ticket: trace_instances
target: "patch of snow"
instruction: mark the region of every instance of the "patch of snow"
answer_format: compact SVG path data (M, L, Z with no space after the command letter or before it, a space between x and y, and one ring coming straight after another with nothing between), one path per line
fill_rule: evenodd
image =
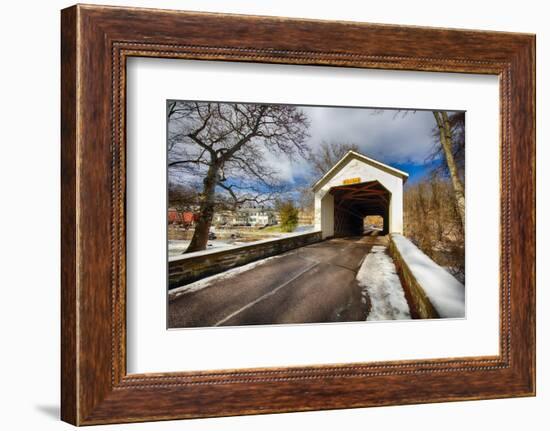
M379 227L373 226L368 226L370 227L365 227L365 231L378 231L380 232L384 229Z
M371 250L364 260L357 274L357 280L362 289L364 297L368 295L371 302L371 309L367 319L369 321L392 320L411 319L409 307L394 264L391 258L387 253L387 247L378 245L374 245Z
M213 275L189 284L172 289L168 292L170 301L182 295L198 291L208 287L218 281L229 279L237 275L248 271L280 257L280 255L267 258L224 271L223 273Z
M304 235L321 231L316 231L312 230L307 232L294 232L283 234L277 237L260 240L252 242L240 243L236 241L229 243L222 240L215 240L207 242L213 244L212 247L208 247L206 250L182 254L170 253L170 240L169 243L169 261L185 259L193 257L206 255L220 251L222 249L232 249L245 248L249 246L261 244L297 236ZM218 248L215 247L215 244L219 244ZM187 241L188 244L191 241Z
M186 250L189 245L191 241L189 240L168 240L168 250L169 256L180 255ZM219 240L209 240L207 244L207 251L216 249L216 250L238 246L244 244L236 241L230 242Z
M314 225L299 225L294 229L293 233L304 233L313 232L314 228Z
M391 238L404 261L436 310L440 317L451 318L465 318L465 286L443 268L437 264L413 244L410 240L399 234L392 234Z

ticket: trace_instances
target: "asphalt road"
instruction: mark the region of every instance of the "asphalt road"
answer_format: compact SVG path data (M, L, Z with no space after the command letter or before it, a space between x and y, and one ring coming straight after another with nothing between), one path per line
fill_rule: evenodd
M362 237L332 239L281 254L249 269L228 277L218 277L198 291L183 294L169 301L168 314L168 328L253 325L266 324L314 323L364 320L368 312L368 304L361 300L361 291L355 280L356 274L364 258L374 244L386 240L379 237L366 236Z

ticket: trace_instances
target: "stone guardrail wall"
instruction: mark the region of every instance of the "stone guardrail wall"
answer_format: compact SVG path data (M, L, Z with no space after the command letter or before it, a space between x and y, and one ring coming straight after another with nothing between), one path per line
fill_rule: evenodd
M169 258L168 267L169 289L173 289L193 282L251 262L276 255L300 247L321 241L321 230L277 239L265 240L229 249L207 251Z
M413 302L414 307L420 318L465 318L465 290L463 285L444 269L438 265L415 246L411 241L399 234L391 234L389 250L403 284Z

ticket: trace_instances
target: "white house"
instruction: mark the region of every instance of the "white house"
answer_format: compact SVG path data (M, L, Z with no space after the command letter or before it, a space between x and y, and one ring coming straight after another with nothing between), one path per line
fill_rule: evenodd
M264 226L274 224L276 221L275 215L271 211L254 209L249 212L249 216L250 224L260 226Z
M255 207L247 207L234 211L220 211L215 213L213 220L214 224L225 225L239 225L264 226L274 224L276 223L276 216L274 212L266 209Z
M338 236L358 235L363 233L363 221L366 216L373 215L383 216L384 222L384 233L403 233L403 186L409 175L404 172L353 151L350 151L341 159L321 178L312 186L315 194L315 229L322 231L323 238Z
M225 225L230 224L233 220L233 213L230 211L219 211L214 213L213 222L216 225Z

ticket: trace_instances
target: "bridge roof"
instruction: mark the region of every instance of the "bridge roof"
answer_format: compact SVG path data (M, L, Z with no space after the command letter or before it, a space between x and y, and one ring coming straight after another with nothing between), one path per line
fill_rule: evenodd
M387 172L395 176L399 177L405 182L409 175L405 172L373 159L354 151L350 150L329 170L311 187L315 192L323 183L331 178L352 159L356 159L371 165L379 169Z

